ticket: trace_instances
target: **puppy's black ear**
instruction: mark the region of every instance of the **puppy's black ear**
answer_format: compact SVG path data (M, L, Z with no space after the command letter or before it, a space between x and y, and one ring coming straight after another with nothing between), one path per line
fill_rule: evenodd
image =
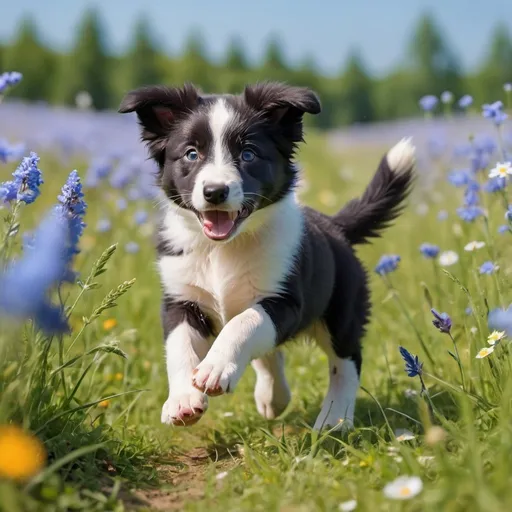
M167 137L172 128L173 124L190 112L198 104L200 99L198 90L192 84L186 84L181 88L173 88L161 86L150 86L137 89L126 94L121 103L118 112L123 113L136 112L142 129L141 134L142 138L147 144L151 155L162 165L165 154L165 147L167 143Z
M246 103L272 122L281 126L284 130L284 134L296 143L301 141L303 136L302 123L303 113L317 114L321 112L321 106L320 101L315 93L310 89L303 87L296 87L277 82L264 82L245 87L244 95Z

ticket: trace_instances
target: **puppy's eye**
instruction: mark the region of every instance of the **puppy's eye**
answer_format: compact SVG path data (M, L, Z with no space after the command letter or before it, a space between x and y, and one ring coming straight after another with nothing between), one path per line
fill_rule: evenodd
M254 152L252 150L246 149L242 151L241 155L241 159L246 162L250 162L254 160L256 156Z
M186 159L192 162L197 161L199 157L198 151L194 149L190 149L186 152L185 157Z

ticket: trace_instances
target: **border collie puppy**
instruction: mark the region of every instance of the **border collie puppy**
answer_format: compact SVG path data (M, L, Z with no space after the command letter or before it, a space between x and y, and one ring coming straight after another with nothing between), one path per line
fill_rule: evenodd
M163 216L158 233L158 265L163 287L162 315L170 394L162 409L162 422L175 425L193 425L207 410L208 398L233 391L249 363L258 375L254 394L258 411L269 420L281 414L291 399L285 376L283 354L279 349L286 341L302 336L313 337L328 356L330 382L315 428L352 425L362 363L361 342L369 317L370 303L366 272L352 249L355 244L363 244L380 233L401 211L413 178L414 148L407 139L402 140L383 157L373 178L361 198L353 200L332 217L298 203L294 192L299 176L293 160L297 145L303 141L303 114L318 114L322 108L314 91L272 82L247 86L241 95L204 95L191 84L180 88L149 86L128 93L121 102L120 113L136 112L141 126L142 138L159 167L159 184L165 196Z

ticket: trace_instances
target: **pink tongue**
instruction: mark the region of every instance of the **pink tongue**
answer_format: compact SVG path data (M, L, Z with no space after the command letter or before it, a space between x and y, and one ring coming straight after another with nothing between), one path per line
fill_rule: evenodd
M225 211L207 211L202 213L203 219L203 225L206 235L215 238L225 238L230 232L234 225L234 221L230 219L229 213Z

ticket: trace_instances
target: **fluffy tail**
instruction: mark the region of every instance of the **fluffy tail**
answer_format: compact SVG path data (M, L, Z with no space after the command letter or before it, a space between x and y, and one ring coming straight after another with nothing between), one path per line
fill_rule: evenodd
M360 244L369 243L369 238L380 237L380 231L389 226L394 219L400 214L404 207L403 203L410 191L414 175L413 171L415 160L415 148L409 138L400 141L383 157L372 180L361 197L351 201L332 218L338 226L342 228L345 236L351 244Z

